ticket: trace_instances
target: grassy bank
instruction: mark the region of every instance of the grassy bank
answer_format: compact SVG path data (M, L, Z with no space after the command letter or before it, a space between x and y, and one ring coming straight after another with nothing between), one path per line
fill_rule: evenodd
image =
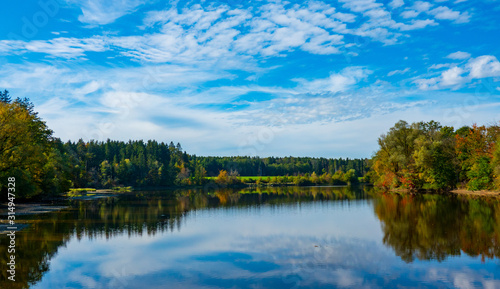
M471 191L463 189L457 189L450 191L450 193L462 196L467 196L472 197L476 196L485 197L491 197L500 198L500 191L493 191L485 190L475 191Z

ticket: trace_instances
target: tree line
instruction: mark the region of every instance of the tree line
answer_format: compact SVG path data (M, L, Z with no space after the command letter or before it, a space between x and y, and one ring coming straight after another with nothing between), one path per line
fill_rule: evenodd
M189 154L179 144L160 142L154 140L144 141L108 141L82 140L64 142L53 136L53 132L38 115L29 99L12 99L6 90L0 93L0 179L4 180L8 177L16 177L17 197L30 197L51 194L59 194L73 188L110 188L122 186L131 186L136 188L193 185L202 185L210 181L209 177L223 176L218 178L218 182L229 184L238 182L233 181L235 176L290 176L292 182L299 184L311 184L332 183L337 179L347 183L365 175L369 168L369 159L336 159L301 157L266 158L238 156L232 157L201 157ZM8 192L4 182L0 182L0 189L3 196ZM277 182L287 182L287 179L280 178ZM223 174L228 176L225 180Z
M346 172L340 170L332 174L324 172L323 174L319 175L314 172L291 176L287 175L283 176L251 177L241 177L234 171L229 173L225 170L221 170L216 178L214 178L215 183L224 186L235 186L243 184L262 186L260 185L273 186L279 186L290 185L303 186L326 185L349 185L357 183L361 181L366 182L368 181L363 177L357 177L355 169L351 169Z
M0 178L15 177L17 197L31 197L39 195L59 194L72 188L110 188L122 186L131 186L135 188L202 185L213 180L209 177L216 177L215 182L228 185L241 183L239 176L261 176L270 178L260 179L260 183L308 185L354 183L362 176L364 182L372 182L379 187L390 188L445 190L461 187L471 190L500 189L500 126L495 124L487 126L465 126L456 130L452 127L443 126L436 121L411 123L400 121L378 140L380 148L371 159L344 159L300 157L259 157L237 156L228 157L198 156L185 152L179 144L154 141L106 141L84 140L62 142L59 138L54 137L52 132L38 115L29 99L12 99L6 90L0 93ZM0 182L1 195L7 194L6 182Z
M378 141L380 147L373 159L373 169L369 175L376 185L386 188L401 188L415 190L423 189L446 190L457 188L465 188L472 191L500 189L500 131L499 124L465 126L456 130L452 127L444 126L435 121L414 123L410 124L404 121L399 121L390 129L388 133L381 136Z
M269 157L263 158L259 157L237 156L231 157L198 157L198 159L207 172L207 176L217 176L221 170L225 170L229 172L235 170L242 176L288 176L311 174L314 172L319 175L325 173L334 174L339 171L346 172L352 169L356 171L356 176L360 177L364 175L368 172L370 167L368 159L328 158L296 157Z

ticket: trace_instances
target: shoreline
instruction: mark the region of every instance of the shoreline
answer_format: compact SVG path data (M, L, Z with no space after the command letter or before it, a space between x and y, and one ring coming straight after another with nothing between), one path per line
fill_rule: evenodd
M477 197L475 196L483 197L496 198L500 198L500 191L493 191L485 190L475 191L471 191L464 189L455 189L448 192L455 195L460 196Z
M474 197L495 198L500 198L500 191L483 190L477 191L472 191L465 189L442 190L420 190L398 189L390 189L383 192L388 192L400 194L420 195L433 194L448 195L468 197Z

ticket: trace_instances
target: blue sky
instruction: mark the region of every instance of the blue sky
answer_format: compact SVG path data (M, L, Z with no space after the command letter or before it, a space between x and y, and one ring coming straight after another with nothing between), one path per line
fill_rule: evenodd
M11 1L2 3L0 34L0 89L8 89L14 97L30 97L41 116L61 139L138 139L180 142L186 151L199 155L318 156L327 157L370 157L377 148L377 138L401 118L409 122L436 120L443 124L458 127L474 123L487 124L500 121L500 0L377 1L373 0L303 1L139 1L135 0L105 1L42 0L38 1Z

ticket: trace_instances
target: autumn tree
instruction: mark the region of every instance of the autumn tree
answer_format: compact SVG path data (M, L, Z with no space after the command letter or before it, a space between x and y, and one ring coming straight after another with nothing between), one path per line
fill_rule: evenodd
M0 178L16 177L17 196L22 197L27 197L42 193L43 190L51 190L50 194L54 188L57 192L60 187L69 185L65 181L62 175L63 168L59 165L57 159L62 160L59 153L53 143L52 132L40 118L34 110L33 104L27 99L17 99L11 102L7 92L3 92L0 103ZM0 187L3 193L7 192L5 188ZM0 181L0 186L6 183ZM47 166L48 162L52 164Z
M455 188L460 181L470 190L494 189L494 180L500 173L500 169L497 170L500 157L497 141L500 136L500 125L463 127L455 131L453 127L442 126L436 121L414 123L410 125L403 121L399 121L386 135L382 135L379 140L380 149L374 156L373 172L369 174L377 185L387 188L430 189L438 190Z
M493 154L492 164L493 168L494 178L494 186L496 189L500 189L500 135L497 140L495 150Z
M500 126L496 125L486 126L479 126L475 124L465 133L456 135L456 152L460 165L460 180L466 184L467 189L474 190L490 189L493 188L494 168L493 162L497 139L500 137Z
M383 135L377 140L380 147L375 156L374 169L376 173L376 183L381 186L386 187L397 187L404 186L410 188L414 188L415 182L415 161L413 157L415 144L415 141L419 135L415 125L411 126L406 122L401 120L392 127L387 134Z

